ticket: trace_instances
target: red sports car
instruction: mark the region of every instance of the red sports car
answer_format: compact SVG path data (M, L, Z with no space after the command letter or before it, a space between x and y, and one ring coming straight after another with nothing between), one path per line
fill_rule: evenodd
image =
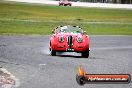
M67 0L60 0L59 2L59 6L63 5L64 6L69 6L67 5L71 6L73 4Z
M74 52L81 53L82 57L88 58L89 56L89 50L90 52L89 45L89 37L90 36L86 35L86 32L82 30L82 28L78 26L71 26L67 25L69 26L59 26L57 27L53 30L52 31L53 34L51 35L50 42L50 46L49 48L52 56L56 56L56 52Z

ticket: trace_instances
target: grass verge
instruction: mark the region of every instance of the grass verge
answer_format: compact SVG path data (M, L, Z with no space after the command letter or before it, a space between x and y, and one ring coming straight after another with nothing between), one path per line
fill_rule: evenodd
M78 25L84 28L87 32L87 34L94 35L132 35L132 10L114 9L107 9L89 8L69 7L64 7L43 5L39 5L20 3L13 3L1 1L0 4L0 34L39 34L46 35L51 34L51 30L55 27L59 25Z

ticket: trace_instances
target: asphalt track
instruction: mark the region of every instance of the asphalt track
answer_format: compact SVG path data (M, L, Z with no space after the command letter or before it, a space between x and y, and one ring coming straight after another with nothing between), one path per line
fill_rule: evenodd
M132 9L132 8L131 4L119 4L105 3L94 3L86 2L88 3L84 2L72 2L72 6L77 7L90 7L94 8L92 7L97 8L110 8L115 9L113 8L118 9ZM55 5L58 5L58 1L50 0L4 0L7 1L11 1L20 2L33 3L38 4L36 3L41 4Z
M27 36L2 36L1 34L0 39L0 65L7 69L9 71L20 80L20 86L17 88L82 88L83 87L81 86L77 84L75 79L77 67L81 65L86 69L87 73L94 74L117 74L131 74L132 76L132 36L90 36L90 47L91 49L89 58L84 58L80 57L80 54L72 53L58 53L58 55L53 57L49 55L49 49L48 51L49 41L50 36L39 36L35 35ZM132 87L132 83L128 84L88 84L84 85L83 88L130 88Z

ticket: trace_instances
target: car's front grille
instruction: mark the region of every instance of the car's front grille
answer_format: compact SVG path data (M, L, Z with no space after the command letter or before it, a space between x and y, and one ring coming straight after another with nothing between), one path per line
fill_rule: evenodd
M68 44L71 49L72 46L73 36L72 38L71 34L68 38Z

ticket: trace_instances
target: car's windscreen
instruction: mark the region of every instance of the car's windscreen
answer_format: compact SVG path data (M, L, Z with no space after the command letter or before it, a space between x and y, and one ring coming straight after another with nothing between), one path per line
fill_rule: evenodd
M82 33L82 30L77 27L69 27L65 26L67 27L61 27L59 30L59 32L70 33Z

